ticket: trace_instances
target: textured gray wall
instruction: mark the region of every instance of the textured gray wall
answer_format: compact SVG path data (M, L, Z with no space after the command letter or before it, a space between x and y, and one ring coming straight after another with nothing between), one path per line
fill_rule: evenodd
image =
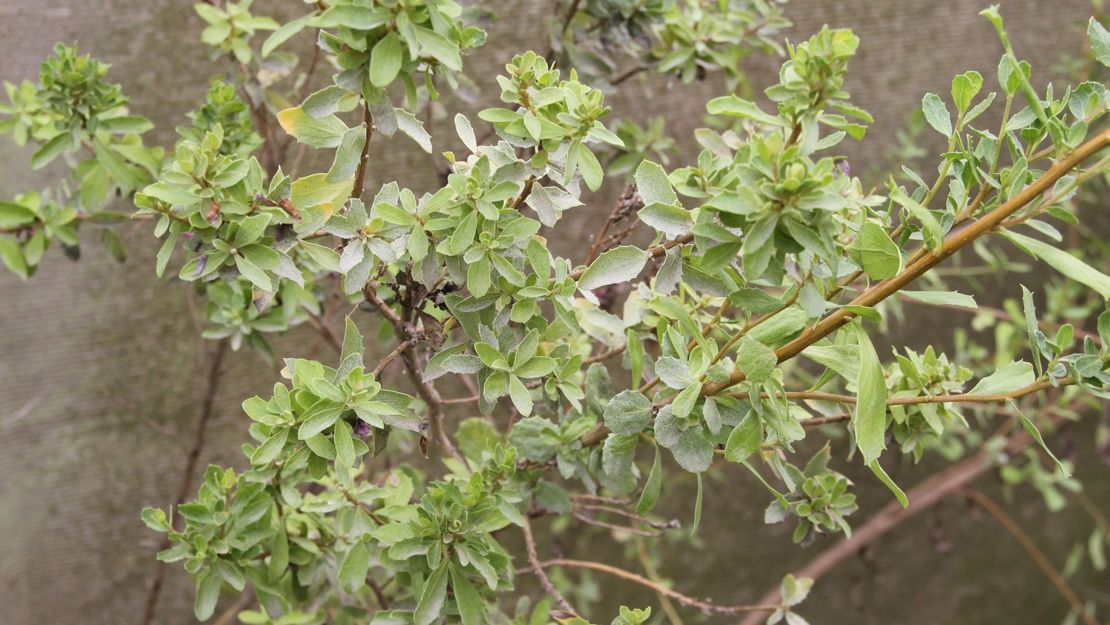
M177 487L200 399L202 349L192 312L197 305L187 286L154 279L152 238L145 224L132 224L122 231L132 256L121 266L110 261L90 236L78 265L51 250L39 274L26 285L0 271L0 625L138 622L158 541L137 519L142 505L168 505ZM222 69L206 60L197 39L200 28L185 0L0 0L0 80L31 78L55 41L79 41L82 49L114 64L111 76L133 97L133 109L154 119L160 129L148 137L172 142L172 127L203 95L205 80ZM805 612L813 622L976 622L1011 617L1028 622L1059 617L1062 604L1011 542L988 525L963 523L957 555L932 562L922 521L883 543L885 567L878 578L858 563L829 579ZM989 25L977 16L980 0L792 2L786 9L797 25L790 37L798 41L823 24L853 27L863 40L847 83L857 102L877 118L865 144L847 147L858 172L880 162L892 138L926 90L946 93L952 74L977 68L992 86L999 49ZM709 496L703 551L675 549L667 567L683 588L727 602L751 600L786 569L777 560L789 538L758 541L765 495L737 474L728 474L743 496ZM1035 60L1042 79L1053 61L1078 49L1086 1L1006 0L1002 8L1019 54ZM237 463L246 425L238 407L242 399L271 385L277 374L246 350L228 357L202 463ZM635 83L613 100L616 116L666 115L688 158L692 151L691 130L700 125L705 100L722 92L716 81L673 90L660 78ZM490 26L489 44L468 61L468 73L486 88L511 53L542 44L541 26L551 10L548 1L504 2L501 22ZM417 190L435 181L429 158L401 140L378 144L368 187L395 178ZM4 142L0 148L0 198L34 189L47 182L50 172L28 173L28 154ZM184 573L174 566L170 572L156 623L191 623L191 591ZM580 233L607 213L608 200L600 198L572 214L564 237L555 241L561 252L579 257ZM330 357L308 331L298 331L276 343L277 354ZM1065 531L1073 521L1058 519L1035 532L1060 550L1068 548ZM753 58L752 85L765 87L779 61ZM304 5L294 0L258 0L258 8L273 4L275 14L296 15ZM635 605L655 602L637 589L622 588L618 597ZM903 483L914 484L926 471L903 470ZM856 613L862 595L876 602L872 612ZM689 501L669 502L676 515L687 516ZM811 555L789 546L788 556L794 563ZM886 500L865 497L865 513ZM1010 562L1000 573L983 562ZM1024 590L1000 601L996 591ZM924 576L921 569L935 567L935 580ZM1107 588L1097 579L1083 589ZM914 561L908 572L896 563Z

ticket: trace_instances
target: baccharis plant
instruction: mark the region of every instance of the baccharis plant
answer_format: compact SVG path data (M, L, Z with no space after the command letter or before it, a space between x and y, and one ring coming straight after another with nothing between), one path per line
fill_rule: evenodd
M210 619L223 595L255 597L237 616L248 624L585 624L586 608L567 600L565 578L549 578L548 568L584 568L639 581L680 606L720 614L750 613L794 625L813 580L785 576L779 599L735 607L702 601L606 563L540 558L531 520L548 516L640 537L674 529L652 514L669 487L667 467L696 475L695 531L705 498L739 496L704 483L703 473L733 462L756 475L767 492L743 493L804 545L853 531L854 484L834 465L863 462L904 506L908 498L883 469L901 456L938 455L1001 467L1009 484L1032 483L1055 508L1077 484L1040 435L1077 414L1073 406L1110 398L1110 277L1064 247L1056 224L1078 227L1077 192L1106 173L1110 159L1106 84L1092 80L1038 90L1029 64L1017 58L996 9L983 11L1003 43L996 77L966 71L952 80L950 93L923 96L924 121L948 142L931 172L899 168L880 189L863 184L838 150L842 141L863 139L871 115L853 104L844 82L859 41L849 30L824 28L805 41L777 49L787 56L762 105L743 92L709 100L714 129L699 129L697 160L672 169L651 160L672 149L662 125L610 127L605 92L646 68L689 82L715 70L744 85L738 63L751 50L775 51L772 35L786 23L777 2L758 0L576 0L559 4L550 50L512 55L497 80L501 105L452 119L463 152L442 154L449 169L440 188L410 190L401 180L366 189L368 165L399 132L433 152L421 115L442 88L469 86L464 59L487 38L471 21L479 9L446 0L328 0L305 2L307 15L284 24L254 14L250 0L197 4L213 58L229 63L167 150L143 142L151 123L133 113L107 66L61 44L43 64L38 84L9 85L1 130L34 147L33 169L64 159L70 175L53 188L0 202L0 259L22 279L34 273L52 243L75 251L79 225L98 225L113 250L121 246L109 226L127 216L105 208L116 195L128 195L162 242L154 272L194 284L206 297L207 337L272 354L266 336L307 321L337 350L332 363L287 357L271 393L242 402L250 433L241 470L208 467L196 498L167 510L147 508L141 518L168 541L158 559L182 564L196 582L196 618ZM1026 289L1004 310L987 308L926 347L875 348L888 323L923 306L976 310L973 281L942 271L948 263L982 260L989 272L1016 273L1018 250L1064 275L1039 297ZM628 172L635 185L621 195L586 255L564 259L549 248L565 212L595 201L590 193ZM315 40L313 68L332 69L331 81L313 92L286 43L306 32ZM295 142L329 155L326 171L295 174L288 148ZM537 578L548 598L535 604L508 600L520 568ZM1087 32L1094 65L1110 63L1110 34L1094 19ZM369 361L361 331L373 318L394 341ZM325 323L328 306L351 312L340 339ZM652 611L622 608L613 623L641 625ZM390 389L383 374L396 361L408 383ZM994 328L994 343L984 347L966 330ZM509 551L513 527L524 535L521 553ZM627 243L635 232L655 237L646 247ZM1013 433L996 427L1000 414L1018 424Z

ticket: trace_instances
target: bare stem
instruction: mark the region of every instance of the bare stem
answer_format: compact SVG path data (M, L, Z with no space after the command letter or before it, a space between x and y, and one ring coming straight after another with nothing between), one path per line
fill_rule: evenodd
M982 493L971 489L961 489L960 494L981 507L991 514L1006 531L1018 541L1035 563L1069 604L1074 611L1081 617L1086 625L1099 625L1097 621L1088 613L1082 602L1063 576L1022 528L1018 522L1000 506L989 497Z
M209 362L204 384L203 398L197 419L193 443L188 453L186 461L171 513L172 516L178 507L184 503L191 489L198 462L206 441L206 429L214 410L215 398L220 380L220 370L228 348L228 341L224 339L217 342L209 357ZM153 622L156 606L165 581L166 562L159 561L145 604L141 624L149 625ZM159 547L159 551L169 548L172 544L167 533Z
M770 612L778 608L777 604L742 605L728 606L711 603L693 598L656 583L651 580L637 574L613 566L598 562L568 559L557 559L538 563L543 568L558 566L587 569L598 571L636 583L649 588L659 594L670 598L685 606L695 608L705 613L727 614L760 613Z

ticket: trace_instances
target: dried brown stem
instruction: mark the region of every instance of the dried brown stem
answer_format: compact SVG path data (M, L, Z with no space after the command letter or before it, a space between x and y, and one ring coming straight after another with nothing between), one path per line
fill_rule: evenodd
M1063 576L1022 528L1018 522L1000 506L989 497L982 493L971 489L960 489L960 494L984 509L997 520L1000 525L1020 543L1030 557L1074 610L1082 619L1086 625L1099 625L1097 621L1090 615L1079 598Z
M685 606L695 608L707 614L713 613L720 614L764 613L776 610L780 606L776 604L742 605L724 606L693 598L656 583L651 580L637 574L613 566L598 562L569 559L554 559L537 564L545 568L559 566L594 570L636 583L649 588L659 594L670 598Z
M544 571L544 564L540 560L537 554L537 550L531 526L530 520L525 516L521 527L525 542L526 554L532 571L536 576L544 590L556 603L562 609L572 614L579 614L558 590Z
M363 122L365 126L365 141L355 176L352 197L360 199L363 193L370 153L370 146L373 133L373 121L369 106L369 103L364 103L363 112Z
M205 444L207 426L213 414L216 395L221 377L220 370L228 348L228 341L224 339L217 342L210 354L204 385L203 397L197 419L193 443L188 453L185 465L171 512L173 516L177 508L183 504L191 491L196 467ZM165 581L166 563L158 560L156 571L144 605L141 625L151 625L159 597ZM161 542L158 550L162 551L170 547L172 543L167 535Z

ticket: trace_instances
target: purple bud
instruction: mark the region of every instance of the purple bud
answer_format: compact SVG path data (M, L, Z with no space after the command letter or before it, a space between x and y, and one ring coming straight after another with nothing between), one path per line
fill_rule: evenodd
M356 419L354 424L353 431L356 436L363 437L369 436L372 431L371 425L360 419Z
M845 177L850 177L851 170L849 162L846 160L841 160L836 163L837 170Z

